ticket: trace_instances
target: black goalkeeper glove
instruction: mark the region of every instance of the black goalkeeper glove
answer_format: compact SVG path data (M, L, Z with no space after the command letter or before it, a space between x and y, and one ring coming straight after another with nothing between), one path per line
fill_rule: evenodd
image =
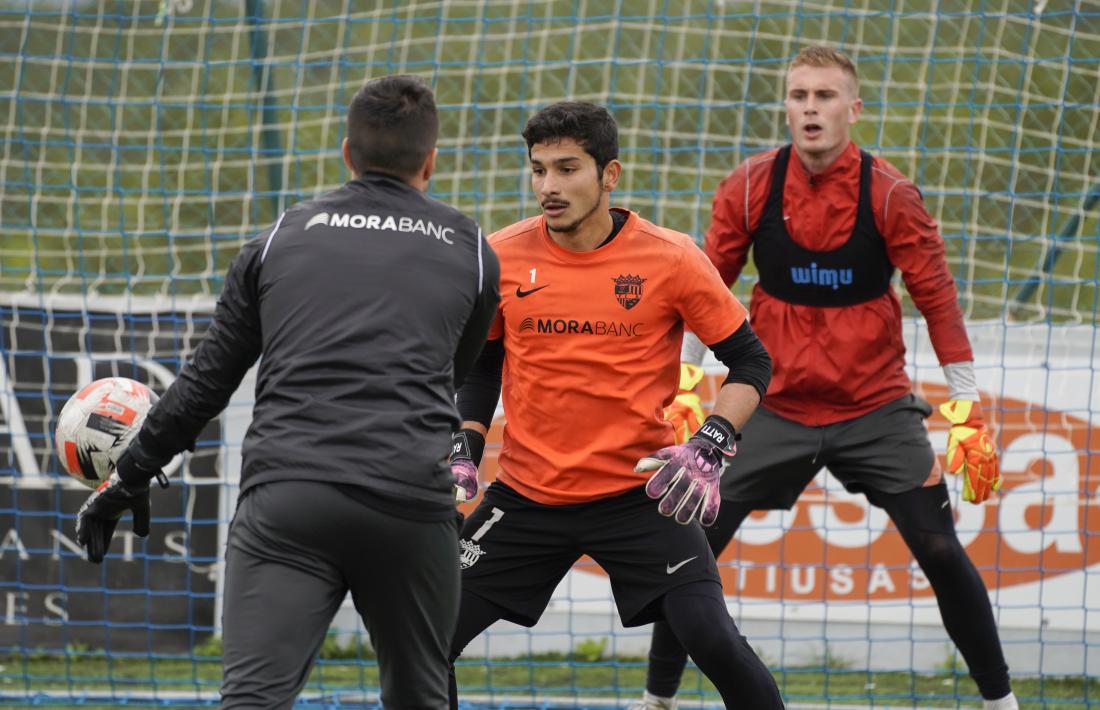
M77 543L85 550L88 561L100 564L107 553L116 527L122 516L128 511L133 514L133 532L141 538L149 535L150 519L149 481L155 476L163 489L169 484L162 470L149 470L138 464L128 450L123 453L110 476L102 482L83 504L77 513L76 532Z

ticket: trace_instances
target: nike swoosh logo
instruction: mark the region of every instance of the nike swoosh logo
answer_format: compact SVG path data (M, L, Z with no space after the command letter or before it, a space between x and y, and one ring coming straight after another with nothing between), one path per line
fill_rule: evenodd
M517 286L516 293L516 297L523 298L539 291L550 286L548 284L524 291L521 287Z
M670 575L676 572L682 567L692 561L697 559L697 555L682 561L675 565L670 565L666 563L666 574Z
M941 509L945 508L949 505L949 501L943 501L945 502L941 505Z

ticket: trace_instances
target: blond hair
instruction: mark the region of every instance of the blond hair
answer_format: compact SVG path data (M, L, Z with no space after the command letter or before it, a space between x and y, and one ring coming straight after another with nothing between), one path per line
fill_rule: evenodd
M840 69L852 79L855 92L858 96L859 80L856 65L847 55L830 47L818 45L806 47L800 50L788 67L788 73L795 68L800 66L821 67L836 67Z

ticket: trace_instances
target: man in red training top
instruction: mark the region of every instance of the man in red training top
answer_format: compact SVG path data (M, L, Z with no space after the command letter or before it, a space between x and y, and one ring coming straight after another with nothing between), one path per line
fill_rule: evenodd
M950 471L964 476L964 499L978 505L1000 487L998 459L982 417L970 346L941 237L915 186L887 162L859 150L848 134L861 112L856 68L847 56L826 47L810 47L797 54L788 71L785 102L792 143L744 161L720 184L704 249L728 285L738 280L751 245L759 276L751 301L751 323L775 361L767 399L744 428L744 445L722 480L719 520L705 532L717 557L752 510L789 509L822 467L888 513L934 589L945 627L964 658L988 710L1017 709L986 588L956 536L947 490L923 422L932 408L913 394L905 369L900 303L889 282L899 268L911 297L927 321L930 337L949 384L950 400L939 409L951 423L948 452ZM668 624L655 626L645 698L634 708L654 710L672 709L687 655ZM686 393L669 414L679 430L693 395ZM690 334L685 343L686 370L703 355Z

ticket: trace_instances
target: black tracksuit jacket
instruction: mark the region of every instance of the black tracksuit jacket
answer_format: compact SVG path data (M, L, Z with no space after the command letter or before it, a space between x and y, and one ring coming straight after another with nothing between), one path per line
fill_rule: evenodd
M439 511L453 506L453 481L447 461L451 435L459 423L454 401L455 390L478 355L499 301L499 263L473 220L397 179L369 172L320 197L293 205L273 226L245 244L230 268L208 332L174 383L150 413L137 439L147 463L162 463L193 444L204 424L223 410L246 373L260 355L254 414L243 445L242 494L255 485L278 480L307 480L346 485L408 507Z

